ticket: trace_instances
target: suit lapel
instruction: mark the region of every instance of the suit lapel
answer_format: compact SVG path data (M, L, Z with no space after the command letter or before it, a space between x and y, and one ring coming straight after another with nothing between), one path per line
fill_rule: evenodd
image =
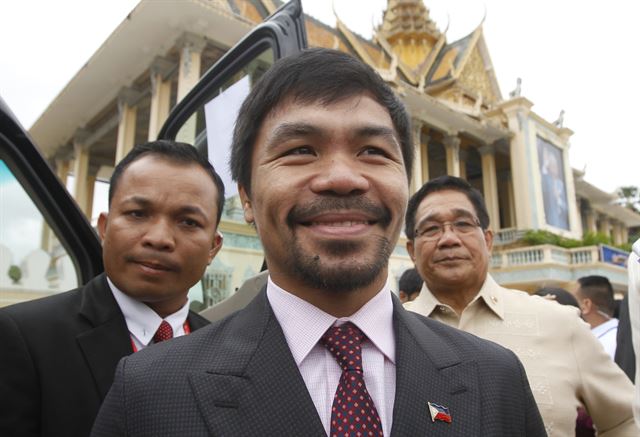
M269 305L264 290L246 308L218 328L220 340L216 340L209 350L211 363L204 372L195 372L189 375L190 385L212 435L286 435L325 436L324 429L279 325Z
M398 300L394 298L394 322L396 334L396 389L391 436L448 435L469 436L477 434L477 426L481 423L479 415L478 374L475 362L469 361L463 362L447 343L445 337L438 335L417 316L403 309ZM452 420L451 424L440 421L432 421L428 402L448 407Z
M206 319L198 314L192 311L189 311L187 319L188 324L191 331L194 331L203 327L211 323Z
M116 366L121 358L132 353L131 342L125 320L107 284L106 277L103 273L91 281L82 289L82 300L80 310L80 315L87 319L92 327L77 335L77 341L92 374L101 398L105 397L112 383Z

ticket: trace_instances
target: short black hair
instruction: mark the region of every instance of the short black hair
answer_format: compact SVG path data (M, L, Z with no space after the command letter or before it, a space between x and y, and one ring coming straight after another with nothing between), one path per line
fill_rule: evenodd
M579 278L578 282L580 286L578 293L582 296L591 300L598 308L609 316L613 316L616 306L614 296L613 288L607 277L596 275L592 275Z
M199 153L195 147L189 144L167 140L158 140L135 146L116 166L111 177L108 198L108 202L109 206L116 190L120 179L128 166L135 161L146 155L152 155L164 159L173 163L185 165L197 165L204 169L211 177L217 190L217 223L219 225L224 205L225 195L225 190L224 183L207 158Z
M416 219L415 215L420 204L429 194L440 191L449 190L457 191L465 194L473 206L479 221L480 227L484 230L488 229L490 222L486 206L482 194L465 180L454 176L445 175L431 180L426 183L415 193L411 197L408 203L405 219L405 234L409 240L415 239L415 231Z
M404 292L410 295L413 293L421 291L423 280L415 268L411 268L404 271L400 277L398 286L399 290Z
M574 295L568 291L562 288L558 287L541 287L536 291L535 295L543 297L549 295L554 296L557 303L564 305L573 306L579 308L578 302Z
M357 95L368 94L388 111L399 140L408 182L411 178L414 156L414 146L412 141L410 119L404 105L395 93L373 69L350 55L336 50L320 48L311 48L277 61L257 82L242 105L234 129L230 165L232 178L250 194L252 153L258 132L265 118L284 101L288 99L304 103L312 103L319 102L325 106Z

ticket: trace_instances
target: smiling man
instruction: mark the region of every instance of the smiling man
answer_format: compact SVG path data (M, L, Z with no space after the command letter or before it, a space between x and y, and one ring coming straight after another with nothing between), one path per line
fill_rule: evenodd
M188 337L122 360L116 379L93 429L93 436L155 435L307 436L456 435L543 435L542 423L520 362L510 351L404 310L387 285L388 259L397 242L403 221L413 157L408 115L397 97L375 72L347 54L324 49L312 49L276 62L255 86L241 107L235 129L231 161L232 174L238 182L246 221L254 224L263 245L269 272L266 288L244 309Z
M209 323L189 310L187 292L198 280L221 246L221 236L217 233L225 187L211 165L191 145L162 141L137 146L117 165L112 176L109 194L109 212L99 215L98 230L102 240L105 271L80 289L0 310L0 436L69 436L87 437L100 405L111 385L118 360L153 343L175 336L182 336Z
M410 310L495 342L513 350L523 362L549 437L575 435L577 407L585 408L593 419L599 436L638 436L638 431L633 422L631 407L633 388L628 379L606 354L585 323L579 319L576 308L567 306L519 291L504 288L498 285L488 272L493 238L489 225L489 217L481 194L462 179L450 176L430 180L411 197L407 211L405 232L408 237L407 249L425 283L417 299L404 305Z

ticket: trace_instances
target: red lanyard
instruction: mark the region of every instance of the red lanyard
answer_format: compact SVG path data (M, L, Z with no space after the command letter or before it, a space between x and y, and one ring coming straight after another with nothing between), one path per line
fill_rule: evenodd
M183 329L186 336L187 335L191 333L190 324L189 326L188 320L186 320L183 325ZM131 343L132 349L134 353L138 351L132 336L130 336Z

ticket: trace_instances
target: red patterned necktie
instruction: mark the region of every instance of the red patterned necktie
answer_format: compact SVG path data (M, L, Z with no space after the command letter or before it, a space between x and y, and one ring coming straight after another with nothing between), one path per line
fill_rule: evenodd
M383 436L381 421L372 399L367 390L363 376L361 345L367 338L360 329L351 323L347 323L340 326L331 326L319 341L335 356L341 368L342 372L334 398L332 408L330 432L330 437L367 437L372 436L379 437Z
M153 342L156 343L173 338L173 330L170 324L164 320L163 320L160 325L153 337Z

